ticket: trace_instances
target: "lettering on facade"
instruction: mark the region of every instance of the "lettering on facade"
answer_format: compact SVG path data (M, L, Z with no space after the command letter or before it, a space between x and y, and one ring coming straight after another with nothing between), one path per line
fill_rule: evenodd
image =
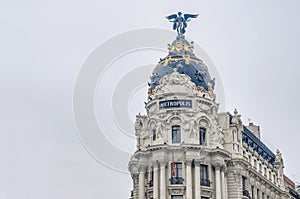
M167 100L165 101L160 101L159 104L159 109L177 108L192 108L192 100Z

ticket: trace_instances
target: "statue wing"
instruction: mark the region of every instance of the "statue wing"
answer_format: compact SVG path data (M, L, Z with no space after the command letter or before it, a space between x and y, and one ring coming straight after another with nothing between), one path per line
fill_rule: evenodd
M177 14L173 14L165 17L169 20L176 19L177 18Z
M176 23L177 15L178 14L173 14L165 17L171 22L173 22L173 30L176 30L177 26L177 21Z
M186 21L190 18L197 18L199 14L184 14L184 18Z
M176 30L177 26L177 24L175 20L173 23L173 30Z

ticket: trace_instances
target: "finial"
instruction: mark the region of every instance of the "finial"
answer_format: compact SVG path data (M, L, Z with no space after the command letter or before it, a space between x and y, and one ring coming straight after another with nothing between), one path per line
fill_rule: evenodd
M173 14L166 17L169 21L173 23L173 30L177 30L178 34L178 35L182 35L186 32L185 29L187 26L187 21L188 23L191 19L192 18L197 18L198 16L198 14L184 14L183 17L181 12L178 12L178 14Z
M278 148L276 151L277 154L280 154L280 150Z

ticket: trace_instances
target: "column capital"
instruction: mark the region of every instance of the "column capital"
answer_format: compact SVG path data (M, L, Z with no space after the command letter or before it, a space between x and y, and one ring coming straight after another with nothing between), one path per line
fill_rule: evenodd
M138 173L143 173L141 172L145 173L147 168L147 166L145 165L139 165L138 171L140 172Z
M151 162L151 166L155 167L153 168L158 168L159 166L159 162L160 161L156 160Z
M227 166L225 164L221 169L222 172L227 173Z
M225 169L226 167L225 163L219 162L214 162L213 164L212 162L212 166L216 169L214 170L220 170L220 171Z
M167 161L165 160L160 160L159 162L158 160L160 167L166 167L167 165Z
M152 169L152 165L148 165L147 168L148 172L151 172Z
M200 161L195 161L194 163L195 167L200 167L201 163Z
M187 166L191 166L191 165L193 161L193 160L188 159L184 161Z

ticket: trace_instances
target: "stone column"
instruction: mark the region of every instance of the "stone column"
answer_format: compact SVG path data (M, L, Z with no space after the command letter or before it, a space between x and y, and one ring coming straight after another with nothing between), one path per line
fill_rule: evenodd
M160 162L160 175L161 173L160 178L160 199L166 199L166 170L165 172L166 163L164 162Z
M149 184L151 180L152 167L150 164L148 167L148 173L147 180L146 181L148 186L150 187L150 184Z
M225 177L225 199L228 199L228 186L227 177ZM227 175L226 174L226 176L227 176Z
M167 169L166 170L167 174L166 175L166 180L168 186L169 180L170 178L171 180L172 166L172 162L169 162L167 165Z
M225 180L225 167L223 167L221 171L221 180L222 194L222 199L226 199L227 198L226 195L226 188L225 183L226 185Z
M214 165L215 169L215 179L216 195L216 199L222 199L221 186L221 182L220 173L221 165Z
M192 176L191 165L191 161L186 161L186 199L192 199Z
M158 171L159 169L157 161L156 164L155 162L153 166L154 170L153 183L153 199L159 199L159 185L158 187L159 179Z
M138 199L138 189L139 191L138 183L138 179L139 177L137 173L133 174L133 199Z
M185 162L182 162L182 176L184 180L183 183L184 184L186 185L186 166Z
M141 167L139 173L139 190L138 194L139 192L138 196L140 196L137 198L141 199L145 199L145 168L143 167Z
M201 187L200 182L200 164L199 162L195 162L195 199L201 199L201 189L200 185Z
M257 199L257 189L255 185L254 188L253 193L254 199Z

